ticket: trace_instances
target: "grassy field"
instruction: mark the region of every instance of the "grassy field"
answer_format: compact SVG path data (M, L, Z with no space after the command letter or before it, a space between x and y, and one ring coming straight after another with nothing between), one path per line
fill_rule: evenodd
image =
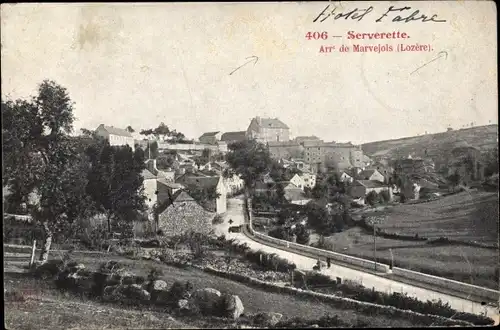
M386 262L391 261L391 249L395 266L435 275L494 289L498 289L498 279L495 279L495 269L498 265L498 251L482 248L456 245L440 246L433 246L423 242L405 241L376 237L377 259ZM359 257L373 260L374 250L374 244L373 235L366 233L362 228L352 228L340 233L334 234L326 239L330 248L334 251ZM311 243L316 242L319 237L315 234L311 234Z
M365 212L365 216L373 216L382 217L383 221L378 225L383 231L408 235L413 235L417 234L421 237L436 238L441 236L453 239L472 241L477 241L490 244L498 242L498 205L499 201L497 193L474 191L469 191L443 197L437 200L416 204L402 204L372 212Z
M41 290L42 286L34 280L20 277L16 274L6 273L7 290L22 291L36 290L38 300L29 300L25 302L8 302L6 306L6 321L11 329L31 329L36 324L43 324L46 329L63 329L84 327L91 328L102 328L106 325L115 328L164 328L169 327L177 328L187 324L191 327L216 327L221 326L220 322L216 324L205 319L178 318L174 320L159 316L157 312L149 310L146 323L140 324L141 318L134 319L142 309L111 309L106 305L91 301L86 301L84 306L75 308L76 304L81 302L80 298L62 297L53 289ZM416 324L404 319L397 319L381 316L374 317L356 312L352 310L335 308L326 303L290 295L268 292L250 287L194 269L181 269L145 260L132 260L117 256L93 256L74 254L74 259L85 264L88 269L96 269L100 263L109 260L116 260L122 262L129 270L138 275L146 275L152 267L160 268L164 275L160 277L170 285L176 280L190 280L196 288L212 287L222 292L229 292L237 295L241 298L245 308L245 313L255 313L264 311L281 313L286 317L293 317L297 316L311 319L318 318L327 314L338 315L341 319L354 323L360 321L367 322L374 327L395 327L399 326L408 327ZM106 310L106 313L98 314L97 310Z

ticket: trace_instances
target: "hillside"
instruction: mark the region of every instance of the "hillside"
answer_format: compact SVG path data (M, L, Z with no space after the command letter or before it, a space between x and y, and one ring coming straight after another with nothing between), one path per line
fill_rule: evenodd
M477 148L482 151L494 148L498 144L497 140L498 136L498 125L493 125L481 126L456 130L433 134L390 140L380 141L367 143L362 145L363 150L366 155L376 158L385 156L392 158L406 157L410 154L414 157L426 157L425 152L427 149L427 156L433 158L438 157L451 149L459 141L464 141L470 145Z

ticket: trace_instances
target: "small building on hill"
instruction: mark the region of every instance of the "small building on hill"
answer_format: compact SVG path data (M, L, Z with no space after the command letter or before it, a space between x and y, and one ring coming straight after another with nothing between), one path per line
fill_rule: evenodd
M208 132L199 137L199 140L201 143L213 145L217 144L218 140L219 142L222 136L221 132L217 131L215 132Z
M118 128L111 126L107 126L102 124L97 127L95 131L96 135L108 140L111 146L121 146L128 145L134 152L135 146L135 142L134 138L131 133L124 129Z
M368 194L373 191L377 193L384 191L389 191L392 200L392 191L389 187L378 181L370 180L355 180L349 187L348 191L350 196L354 198L359 198L364 197Z
M378 170L374 169L370 169L360 172L357 176L358 178L362 180L378 181L379 182L384 183L385 178Z
M238 131L236 132L227 132L221 135L221 139L219 140L226 142L227 145L231 144L231 143L243 141L247 139L246 135L246 131Z
M212 221L216 213L209 212L197 203L187 192L180 190L175 193L172 197L158 207L155 221L157 231L161 231L165 235L180 235L186 232L191 231L208 234L212 229Z

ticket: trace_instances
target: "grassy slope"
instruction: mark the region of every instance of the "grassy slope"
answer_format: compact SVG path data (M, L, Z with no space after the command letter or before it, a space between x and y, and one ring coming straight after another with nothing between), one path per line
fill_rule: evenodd
M23 329L33 328L34 324L44 324L47 329L56 329L82 327L101 328L105 325L111 325L124 328L174 328L183 326L208 327L220 326L221 324L214 325L206 320L196 320L177 317L175 321L149 310L146 318L136 317L137 310L128 311L120 307L115 310L109 309L109 305L105 305L90 301L85 302L88 306L75 307L77 303L82 303L79 299L66 296L61 298L61 294L52 289L40 290L43 286L31 279L24 279L16 275L6 274L7 289L13 289L18 291L35 290L39 296L57 301L40 303L31 301L24 303L9 303L6 307L6 322L10 322L10 328ZM161 268L164 274L162 278L170 285L176 280L190 280L196 288L212 287L223 292L230 292L237 295L242 299L246 313L254 313L262 311L271 311L281 313L286 317L300 316L306 318L318 318L328 313L339 315L342 319L354 322L362 320L379 327L408 326L412 325L409 321L402 319L393 319L381 316L372 317L358 313L352 310L344 310L331 307L326 303L284 294L272 293L252 288L236 282L214 276L195 269L181 269L145 260L131 260L116 256L106 257L85 256L80 254L74 254L75 259L83 263L90 269L96 269L101 262L108 260L118 260L126 264L128 269L138 275L146 275L152 267ZM107 310L106 313L98 314L97 310ZM144 323L140 323L141 319L145 319Z
M385 155L391 157L405 157L412 153L416 156L423 157L426 148L430 157L437 156L443 153L443 149L447 143L458 139L462 139L481 150L492 148L497 145L498 129L498 125L487 125L434 134L424 135L392 140L381 141L366 143L362 145L364 153L370 156L377 155Z
M414 235L418 233L421 237L437 238L443 236L451 239L474 240L485 243L493 243L498 242L498 193L474 191L451 195L429 202L409 205L401 204L393 207L389 207L382 211L365 213L369 216L387 216L378 226L384 231L408 235Z

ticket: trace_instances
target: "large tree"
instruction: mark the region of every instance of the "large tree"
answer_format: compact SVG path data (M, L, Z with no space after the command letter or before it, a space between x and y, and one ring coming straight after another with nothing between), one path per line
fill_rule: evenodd
M107 218L108 228L110 232L112 221L129 220L137 215L136 212L145 210L145 201L142 172L145 168L144 152L139 148L133 153L129 146L111 146L105 142L102 144L93 146L87 150L92 166L88 174L88 178L87 193L91 196L99 211L105 214Z
M259 143L254 140L246 140L233 143L228 146L229 152L227 155L227 161L231 167L225 173L226 176L231 176L234 174L239 174L241 178L244 182L247 189L253 189L255 183L261 176L269 171L272 163L271 157L267 147L263 144Z
M34 220L43 227L45 238L40 259L42 263L47 262L54 233L57 227L64 223L71 222L90 210L85 193L86 182L81 172L87 168L86 161L77 148L77 141L69 136L73 128L73 105L65 88L52 81L46 80L39 85L37 95L28 100L2 101L2 108L3 126L2 130L4 163L4 183L12 192L13 198L18 198L26 203L29 211ZM29 199L30 195L37 198Z

